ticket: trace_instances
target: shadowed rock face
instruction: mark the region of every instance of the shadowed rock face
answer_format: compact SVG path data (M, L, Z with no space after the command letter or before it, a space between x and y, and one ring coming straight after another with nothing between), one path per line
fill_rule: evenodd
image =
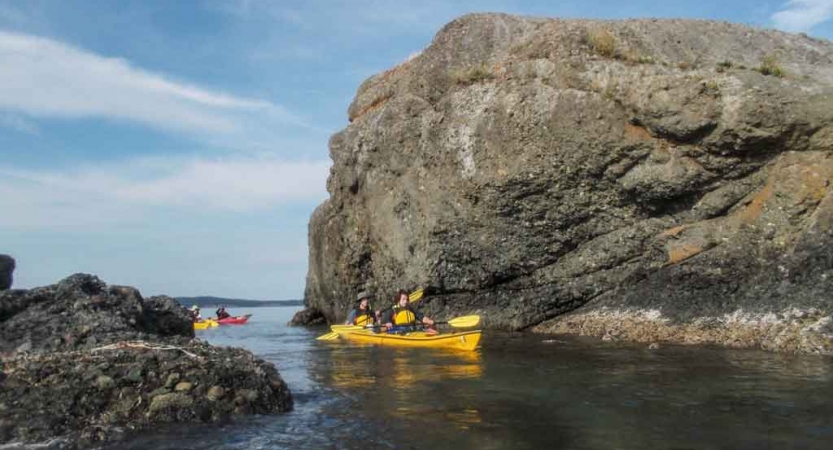
M13 281L13 272L15 268L15 260L11 256L0 254L0 291L10 289L12 285Z
M310 260L304 301L333 321L342 319L353 295L362 287L388 293L422 284L436 288L422 308L439 317L481 312L487 327L618 336L629 339L695 341L699 339L614 330L616 324L637 316L660 326L695 326L696 330L744 325L753 330L749 340L702 336L701 340L797 351L830 352L833 329L829 325L833 271L833 200L830 183L833 172L833 44L808 37L717 22L670 20L593 21L532 19L503 15L468 15L445 26L420 56L364 81L349 109L350 126L331 137L330 199L316 209L309 224ZM775 322L791 326L778 331L778 344L762 329Z
M63 442L64 448L88 448L96 442L116 440L160 422L201 422L224 421L236 415L284 412L292 408L292 398L288 388L273 365L255 357L249 351L233 348L216 348L194 339L193 325L188 311L170 297L160 296L144 299L135 288L120 286L109 286L95 276L78 273L54 285L28 290L0 291L0 443L16 442L33 443L56 438Z

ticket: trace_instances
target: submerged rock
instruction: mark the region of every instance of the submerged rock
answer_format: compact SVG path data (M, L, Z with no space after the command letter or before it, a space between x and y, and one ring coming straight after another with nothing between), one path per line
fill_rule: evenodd
M348 111L351 124L330 139L333 168L327 186L331 197L314 211L309 226L310 258L304 302L332 322L342 320L359 286L383 293L425 284L435 289L421 304L428 314L442 318L479 312L486 327L586 334L621 339L688 341L702 335L709 341L787 351L832 353L833 343L829 328L786 319L790 311L813 311L817 321L833 313L833 187L833 43L811 37L720 22L676 20L591 21L525 18L501 14L472 14L446 25L419 56L364 81ZM648 331L671 324L675 330L701 329L699 323L709 323L708 334Z
M142 430L161 422L190 422L226 420L238 414L262 414L288 411L293 407L291 394L274 366L241 349L213 347L193 338L193 328L187 310L168 297L154 297L146 300L133 288L109 286L92 275L76 274L52 286L25 291L7 291L0 293L0 422L0 442L40 442L58 437L69 447L86 447L96 442L123 438L126 432ZM224 396L242 399L242 403L215 401Z

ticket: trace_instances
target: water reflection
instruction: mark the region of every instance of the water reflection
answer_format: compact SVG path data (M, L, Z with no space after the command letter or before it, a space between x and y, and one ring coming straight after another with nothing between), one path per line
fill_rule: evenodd
M448 352L426 349L407 349L314 341L320 331L282 327L292 314L277 315L271 324L259 311L255 318L264 317L264 323L210 334L213 344L246 346L278 366L295 397L295 410L287 415L241 419L223 428L180 426L113 447L120 449L334 449L514 449L610 449L728 448L739 449L778 448L827 449L833 440L833 407L828 394L833 388L833 359L709 348L664 346L659 351L649 351L643 346L567 338L543 345L539 336L489 333L478 352Z
M309 367L312 377L324 383L340 389L364 388L377 385L379 380L396 390L405 390L417 384L450 380L479 379L483 373L482 356L479 351L469 352L446 352L434 350L395 349L343 344L343 348L333 348L329 354L330 358Z

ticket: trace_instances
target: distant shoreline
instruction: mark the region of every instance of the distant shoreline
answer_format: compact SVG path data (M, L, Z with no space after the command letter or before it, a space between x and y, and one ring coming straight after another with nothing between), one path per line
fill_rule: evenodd
M189 307L193 305L197 305L201 308L208 307L213 307L223 305L230 307L246 307L250 308L255 307L293 306L303 306L303 300L260 300L238 299L233 299L209 296L198 296L196 297L176 297L175 300L181 305L185 307Z

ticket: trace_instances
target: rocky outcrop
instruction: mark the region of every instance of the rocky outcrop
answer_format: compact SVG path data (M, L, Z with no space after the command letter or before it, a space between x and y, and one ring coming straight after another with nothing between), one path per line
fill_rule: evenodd
M56 438L69 447L86 447L96 442L113 440L160 422L219 421L241 414L283 412L293 407L290 392L274 366L241 349L216 348L195 339L189 312L169 297L161 296L144 299L136 289L122 286L108 286L94 275L76 274L54 285L30 290L13 290L0 293L0 436L0 442L37 442Z
M10 289L13 283L13 272L15 268L15 261L10 255L0 254L0 291Z
M331 197L314 211L309 228L310 256L305 301L332 321L341 320L355 291L365 287L382 293L424 284L436 289L423 303L428 313L441 317L480 312L487 327L575 333L639 339L628 327L638 321L659 328L645 340L706 341L791 351L830 353L833 349L831 282L833 275L833 195L833 44L810 37L711 21L659 20L600 21L535 19L496 14L467 15L445 26L420 55L364 82L347 112L352 124L331 138L332 171L327 187ZM736 331L745 338L726 338Z
M327 323L326 318L323 313L315 308L305 308L295 314L288 324L290 326L313 325L323 325Z

